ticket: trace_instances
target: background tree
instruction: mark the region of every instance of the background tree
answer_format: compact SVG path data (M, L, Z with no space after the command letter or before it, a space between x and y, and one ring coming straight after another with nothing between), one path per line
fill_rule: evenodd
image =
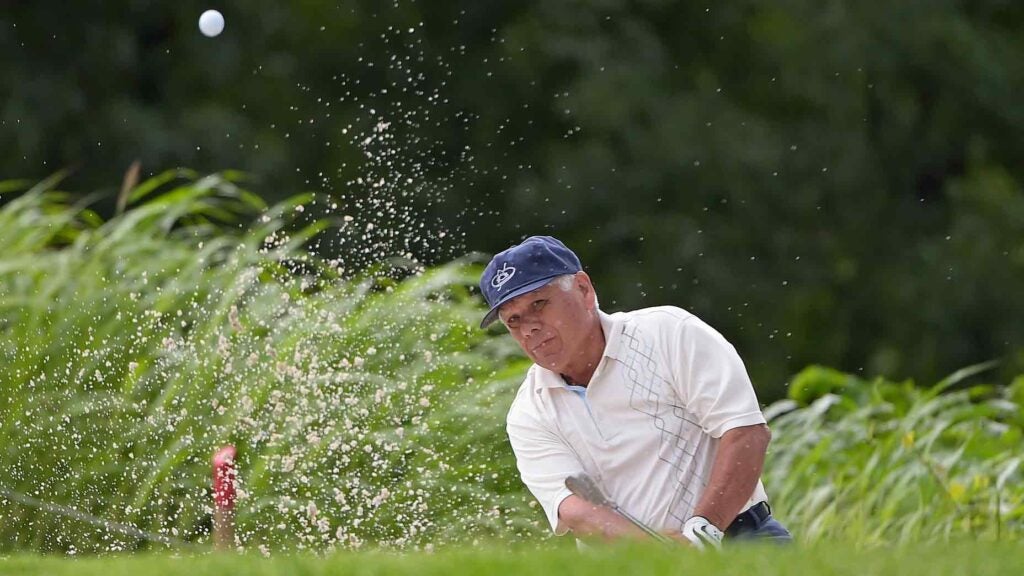
M1024 367L1024 362L1024 203L1024 111L1017 102L1024 84L1024 6L1009 1L874 3L745 0L724 6L652 0L509 2L224 2L227 30L215 40L200 36L195 23L205 4L126 1L96 3L12 2L0 11L1 78L7 90L0 113L0 175L37 179L71 166L74 189L100 193L99 209L110 213L123 171L137 158L147 174L182 165L208 172L233 167L251 173L269 201L309 188L336 196L335 212L352 223L320 246L360 266L389 255L411 256L432 264L469 250L497 251L531 233L555 233L579 250L609 310L668 303L689 307L717 327L738 346L766 399L778 394L790 375L808 363L826 363L851 371L930 381L968 363L1004 356L1007 373Z

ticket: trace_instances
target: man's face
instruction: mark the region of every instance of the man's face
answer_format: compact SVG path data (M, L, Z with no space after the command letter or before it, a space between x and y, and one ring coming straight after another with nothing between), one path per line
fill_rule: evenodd
M499 317L528 357L540 366L556 372L561 372L582 354L587 331L592 329L595 310L593 288L587 275L581 272L574 276L572 290L562 290L557 281L511 300L499 307Z

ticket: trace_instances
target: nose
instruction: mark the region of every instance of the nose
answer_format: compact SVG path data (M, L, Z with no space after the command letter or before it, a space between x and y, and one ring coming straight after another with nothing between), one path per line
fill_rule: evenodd
M542 331L542 327L540 323L536 321L524 321L521 325L520 329L523 336L528 338L534 336Z

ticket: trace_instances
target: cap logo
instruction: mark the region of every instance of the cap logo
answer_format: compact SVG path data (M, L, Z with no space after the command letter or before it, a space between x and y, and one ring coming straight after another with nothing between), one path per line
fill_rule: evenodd
M503 285L513 277L516 272L516 268L511 266L506 262L501 269L497 271L491 281L491 285L496 289L500 289Z

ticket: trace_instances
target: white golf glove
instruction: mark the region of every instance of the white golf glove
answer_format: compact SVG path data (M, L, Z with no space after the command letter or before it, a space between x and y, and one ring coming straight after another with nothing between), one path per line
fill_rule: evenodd
M682 535L687 539L698 549L703 550L707 547L720 548L722 539L724 535L722 531L712 524L706 518L699 516L695 516L686 521L682 529Z

